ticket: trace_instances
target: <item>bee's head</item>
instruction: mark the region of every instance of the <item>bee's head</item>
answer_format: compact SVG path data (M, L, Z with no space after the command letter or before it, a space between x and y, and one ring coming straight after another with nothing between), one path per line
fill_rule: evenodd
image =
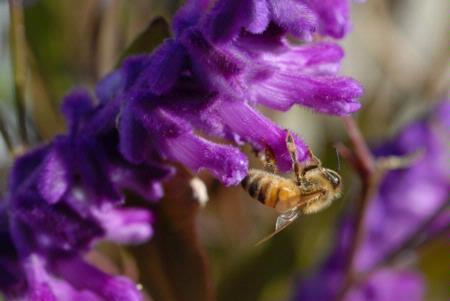
M342 190L342 183L340 175L335 171L331 169L326 168L319 166L307 166L304 171L304 177L308 180L324 188L336 197L339 197Z

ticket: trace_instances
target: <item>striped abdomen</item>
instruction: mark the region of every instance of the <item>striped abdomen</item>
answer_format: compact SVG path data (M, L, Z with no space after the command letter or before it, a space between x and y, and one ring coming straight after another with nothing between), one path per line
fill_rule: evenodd
M243 187L250 195L250 196L267 206L274 208L278 207L283 203L289 202L300 196L299 190L294 181L260 170L249 170L247 177L245 177L241 183Z

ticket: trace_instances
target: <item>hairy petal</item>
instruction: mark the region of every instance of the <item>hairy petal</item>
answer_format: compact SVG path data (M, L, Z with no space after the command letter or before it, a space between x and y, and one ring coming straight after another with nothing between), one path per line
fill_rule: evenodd
M318 15L319 21L319 30L322 34L330 36L336 38L343 38L349 30L351 26L350 21L350 0L314 0L309 2L310 7L314 9Z
M161 46L160 46L154 51L148 64L140 76L139 79L135 85L139 87L139 89L145 89L153 94L160 95L170 90L178 79L180 75L186 59L185 49L177 42L173 39L166 39Z
M40 173L38 188L42 196L50 203L55 203L60 200L62 196L66 193L70 184L70 176L64 155L67 150L63 145L55 145L47 155L42 165L42 169Z
M120 68L110 73L103 78L97 83L95 92L97 97L101 103L106 103L110 102L114 99L123 91L125 84L125 77L123 72Z
M219 178L224 185L234 185L240 182L246 175L248 166L248 162L245 155L236 148L231 146L213 143L197 136L191 133L186 133L174 138L167 139L166 146L169 158L179 161L191 169L195 171L205 168L211 171L215 177Z
M272 15L274 22L287 31L300 38L310 39L311 35L318 27L318 21L315 12L307 5L295 0L287 0L281 1L271 0L269 2Z
M115 208L105 207L94 212L94 214L101 224L105 231L106 238L112 241L123 244L136 244L141 243L147 240L152 236L153 232L152 224L154 219L151 213L147 209L129 208Z
M208 8L210 0L188 0L185 5L182 6L177 12L172 21L172 26L173 30L177 36L181 35L184 31L194 26L198 23L200 19Z
M290 156L286 146L286 131L258 112L253 108L247 104L233 101L223 101L218 103L211 109L211 113L217 116L229 131L235 133L237 140L241 139L251 143L260 149L267 147L271 148L275 155L278 166L283 171L291 170L292 164ZM303 141L296 137L297 151L299 160L306 160L309 155L309 150Z
M359 83L350 78L344 77L330 76L298 75L286 73L278 73L262 83L256 86L252 91L251 99L257 102L278 110L286 111L295 103L308 107L318 112L336 115L347 115L359 109L361 105L356 99L362 95L363 91Z
M214 43L220 43L227 42L239 34L242 28L246 27L252 18L252 12L254 9L254 5L252 0L218 0L209 16L207 27L209 31L208 35ZM257 26L255 23L253 26Z
M65 258L65 260L60 260L54 263L54 268L56 272L74 287L78 289L91 291L101 296L107 300L116 301L139 301L143 300L143 296L134 283L126 277L118 276L112 276L105 273L76 256L71 258Z

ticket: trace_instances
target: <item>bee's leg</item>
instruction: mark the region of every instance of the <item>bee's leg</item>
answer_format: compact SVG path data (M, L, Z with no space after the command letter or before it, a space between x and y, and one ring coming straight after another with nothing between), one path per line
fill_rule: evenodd
M296 148L295 141L290 131L288 131L287 134L286 138L286 142L287 148L291 157L292 163L292 168L295 174L297 182L300 186L301 182L301 176L302 168L299 162L298 161L297 152Z
M318 165L316 166L321 167L322 165L321 161L320 160L317 156L315 156L311 150L310 148L309 150L309 154L311 155L311 159L314 163L314 165Z
M266 147L264 151L263 158L262 160L264 165L265 170L272 173L278 173L278 169L277 171L275 156L272 150L268 147Z
M264 167L264 170L271 173L278 173L278 169L277 171L275 156L273 152L268 145L266 147L263 152L255 148L252 148L252 152L262 163Z

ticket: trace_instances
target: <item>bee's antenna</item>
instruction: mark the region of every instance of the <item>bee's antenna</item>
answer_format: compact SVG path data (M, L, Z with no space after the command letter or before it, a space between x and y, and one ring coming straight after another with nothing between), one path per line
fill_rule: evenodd
M338 167L337 165L337 171L340 171L341 167L340 157L339 152L337 148L335 148L336 152L337 160Z

